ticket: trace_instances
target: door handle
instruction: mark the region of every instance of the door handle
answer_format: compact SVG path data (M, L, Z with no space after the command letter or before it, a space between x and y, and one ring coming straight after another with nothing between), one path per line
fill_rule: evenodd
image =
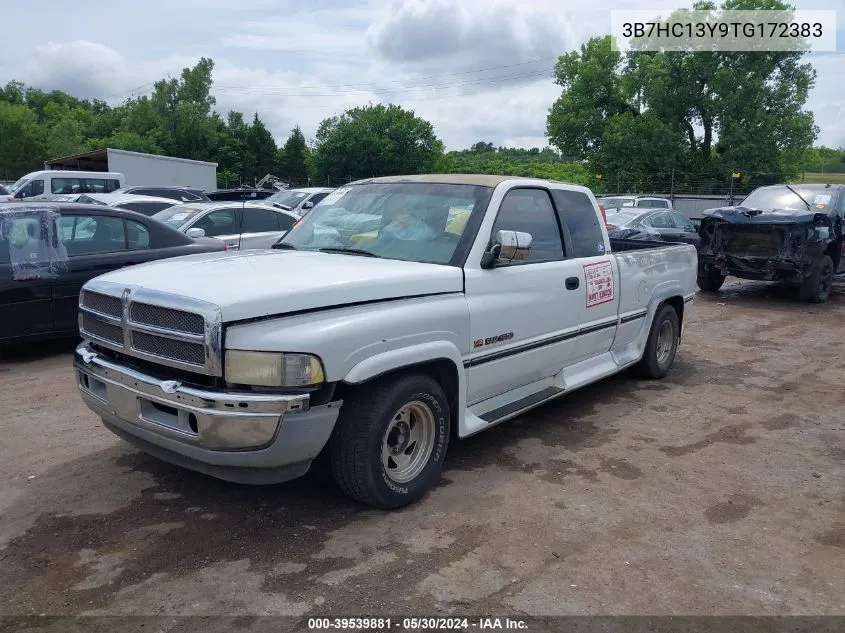
M568 277L565 283L566 289L570 290L574 290L578 288L580 284L580 281L578 277Z

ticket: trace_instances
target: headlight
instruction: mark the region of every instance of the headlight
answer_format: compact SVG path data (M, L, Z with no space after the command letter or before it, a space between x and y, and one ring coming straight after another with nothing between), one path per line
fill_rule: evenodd
M225 377L227 382L231 383L261 386L292 387L301 387L318 385L324 381L324 370L318 357L306 354L290 354L286 353L227 350L225 356Z

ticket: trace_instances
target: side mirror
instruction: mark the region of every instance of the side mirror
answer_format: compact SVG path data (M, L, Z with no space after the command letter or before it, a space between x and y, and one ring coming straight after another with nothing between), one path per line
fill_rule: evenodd
M23 199L26 197L26 193L23 191L19 191L14 197L18 199Z
M533 239L529 233L506 230L501 230L496 233L493 245L482 257L481 268L493 268L497 262L523 261L527 259L529 255Z
M304 210L309 210L313 208L314 206L313 202L309 201L305 201L307 202L304 202L301 208Z
M198 228L190 228L186 231L186 235L192 238L197 238L204 237L205 233L204 229L196 227Z

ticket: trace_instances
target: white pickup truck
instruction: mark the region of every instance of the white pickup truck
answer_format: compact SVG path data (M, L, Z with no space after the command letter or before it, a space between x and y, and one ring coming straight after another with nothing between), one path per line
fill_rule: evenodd
M426 175L363 180L333 191L270 250L196 255L135 266L99 276L86 284L80 298L80 329L84 340L76 350L75 367L82 398L111 431L157 458L226 480L254 484L280 482L304 475L317 455L327 454L336 482L350 496L378 508L397 508L420 498L438 480L450 437L465 438L557 397L629 367L645 377L662 378L672 365L696 282L697 254L691 245L609 240L593 193L583 187L533 179L480 175Z

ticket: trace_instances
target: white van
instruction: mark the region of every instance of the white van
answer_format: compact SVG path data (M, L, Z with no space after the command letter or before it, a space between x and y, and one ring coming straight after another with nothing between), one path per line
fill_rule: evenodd
M3 196L0 200L10 201L21 200L49 200L59 195L90 193L109 193L121 188L125 185L125 178L123 173L79 171L45 170L30 173L20 179L8 188L9 196Z

